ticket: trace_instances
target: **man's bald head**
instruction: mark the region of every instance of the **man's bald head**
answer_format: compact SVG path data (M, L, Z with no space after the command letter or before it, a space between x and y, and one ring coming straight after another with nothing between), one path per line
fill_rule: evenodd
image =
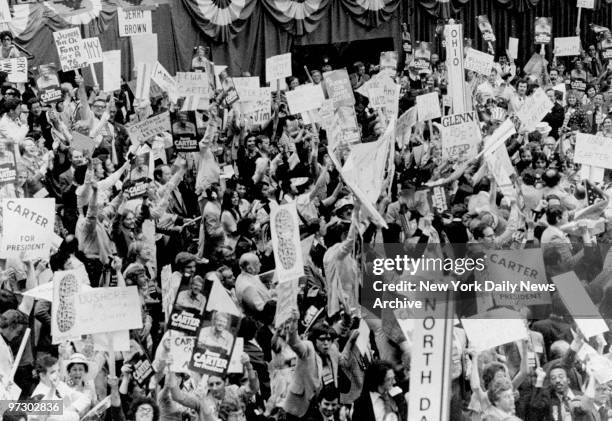
M257 274L259 271L260 263L259 259L257 255L253 253L245 253L240 257L239 264L240 268L243 272L247 272L253 274Z

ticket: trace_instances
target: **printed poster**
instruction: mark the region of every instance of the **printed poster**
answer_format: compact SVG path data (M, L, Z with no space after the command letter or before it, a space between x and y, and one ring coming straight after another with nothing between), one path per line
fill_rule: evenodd
M172 133L174 147L177 152L192 152L199 151L199 145L195 113L194 111L180 111L171 113Z
M203 374L213 375L223 377L227 374L232 353L240 321L239 317L219 311L208 312L197 335L197 337L189 368L194 371Z

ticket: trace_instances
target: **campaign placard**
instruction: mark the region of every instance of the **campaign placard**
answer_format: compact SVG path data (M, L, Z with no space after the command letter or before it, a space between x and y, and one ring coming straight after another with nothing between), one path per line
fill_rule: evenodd
M51 241L55 220L55 199L41 198L11 198L1 200L2 212L2 232L0 256L4 258L11 257L19 257L23 254L25 259L49 259Z
M119 35L121 37L126 37L143 34L152 34L152 14L151 10L147 10L132 8L122 8L118 7L117 12Z
M42 103L46 105L56 103L62 101L62 94L55 64L53 63L49 63L38 66L38 76L36 80L36 84L39 92L39 97Z
M175 150L179 152L192 152L199 151L199 145L195 115L195 111L179 111L177 112L171 113L171 116L173 143Z
M53 35L60 61L61 67L63 72L79 69L87 66L88 62L87 58L82 48L82 38L79 28L76 27L54 32Z
M192 370L199 373L223 377L227 374L236 337L239 325L240 319L236 316L219 311L207 312L205 319L199 331L197 337L189 367Z

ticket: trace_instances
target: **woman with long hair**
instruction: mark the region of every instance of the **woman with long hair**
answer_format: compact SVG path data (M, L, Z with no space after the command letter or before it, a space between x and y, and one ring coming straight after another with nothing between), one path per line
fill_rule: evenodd
M242 217L239 207L240 203L240 198L237 191L228 188L224 193L221 208L221 223L226 235L226 243L231 242L235 243L235 241L237 230L237 223Z

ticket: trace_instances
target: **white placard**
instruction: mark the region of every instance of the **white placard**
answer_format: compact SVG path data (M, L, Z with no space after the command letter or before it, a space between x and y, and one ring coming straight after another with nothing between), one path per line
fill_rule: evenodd
M228 367L228 373L243 373L243 365L241 362L241 357L244 352L244 338L240 337L236 337L234 344L234 346Z
M257 97L254 101L250 101L246 107L247 111L246 113L254 124L263 124L269 121L271 117L271 87L263 87L259 88Z
M82 41L80 29L75 27L64 30L53 32L55 42L61 65L63 72L79 69L88 65L87 59L82 49Z
M104 92L111 92L121 89L121 50L112 50L103 52L103 88Z
M276 266L275 272L279 283L286 282L304 276L304 264L301 251L301 243L299 230L300 220L297 213L296 202L292 202L277 207L272 210L270 217L270 225L273 249Z
M196 338L188 336L174 336L169 338L170 346L169 354L172 355L172 363L170 366L170 371L177 373L189 373L189 363L193 350Z
M522 127L524 130L531 131L535 130L535 126L548 114L554 105L550 100L542 88L538 88L532 95L527 98L522 106L516 114L522 123Z
M569 313L574 319L578 327L587 339L591 337L609 331L608 327L605 321L601 317L597 308L587 293L583 285L573 271L552 277L552 281L556 286L559 293Z
M186 96L201 96L210 97L210 88L208 76L205 72L177 72L175 78L177 89L177 93L179 97Z
M418 121L425 121L441 117L441 112L438 93L436 92L426 94L417 96L416 99Z
M574 154L574 162L602 168L612 168L612 148L610 148L610 139L606 137L593 135L582 133L577 133Z
M132 46L132 53L133 63L148 63L155 65L158 60L158 39L157 34L153 33L152 34L134 35L130 39Z
M480 51L473 48L470 48L467 53L464 64L465 70L471 70L482 75L489 76L494 62L494 56Z
M63 271L54 273L54 296L52 306L52 333L54 344L62 338L79 336L85 334L104 333L142 328L141 304L137 286L124 287L96 288L78 291L78 286L75 286L76 278L70 271Z
M12 83L23 83L27 82L28 70L27 58L23 57L13 58L0 60L0 70L8 74L8 81Z
M2 230L0 256L4 258L11 257L18 257L23 253L25 259L31 260L36 259L49 259L52 236L55 220L55 200L44 198L37 199L31 198L11 198L2 200Z
M149 99L150 94L151 82L151 76L155 65L150 63L142 62L137 64L137 79L136 88L134 94L137 100L138 99L144 100Z
M560 37L554 38L554 53L557 57L570 56L575 56L580 55L580 47L581 49L580 37L576 36L574 37Z
M155 66L151 75L151 79L163 90L167 92L171 98L175 95L177 91L175 79L170 74L161 64L162 63L157 62Z
M294 115L313 110L319 109L322 103L325 99L322 89L317 85L309 84L292 91L288 91L285 93L290 112Z
M12 17L10 11L8 0L0 0L0 23L12 22Z
M518 317L519 313L512 312L506 309L487 311L487 318L478 315L470 318L462 319L461 322L471 346L480 351L486 350L508 343L528 338L528 332L526 327L525 320ZM507 311L508 316L503 318Z
M577 8L581 8L594 9L595 4L595 0L577 0Z
M266 82L272 82L277 80L285 78L292 75L291 57L291 53L287 53L285 54L279 55L267 58L266 61ZM272 86L273 90L277 87Z
M518 53L519 39L517 38L509 37L508 46L508 50L510 54L511 58L516 60L518 57Z
M104 61L103 53L98 36L90 38L82 39L82 44L81 48L89 64L92 64L102 62Z
M440 128L442 143L442 159L451 159L457 162L464 162L476 156L478 152L482 139L478 116L477 112L470 112L466 113L456 114L442 117Z
M170 115L167 110L166 112L156 115L138 123L127 125L126 129L132 143L136 145L142 144L153 136L163 132L171 132L171 126Z
M126 37L143 34L152 34L152 14L150 10L134 9L125 9L118 7L117 10L119 37Z

